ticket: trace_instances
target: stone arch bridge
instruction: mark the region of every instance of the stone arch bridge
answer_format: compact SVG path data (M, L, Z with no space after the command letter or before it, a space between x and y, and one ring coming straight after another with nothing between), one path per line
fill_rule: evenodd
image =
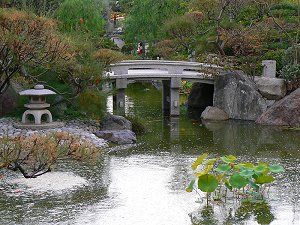
M125 90L130 81L144 81L161 80L163 84L162 105L163 111L167 111L170 116L178 116L180 111L179 98L179 93L183 80L214 85L214 77L223 71L223 67L195 62L177 61L155 60L125 60L111 65L110 66L110 73L108 73L107 77L109 81L114 83L117 92L114 98L114 103L118 110L122 112L122 110L125 106Z

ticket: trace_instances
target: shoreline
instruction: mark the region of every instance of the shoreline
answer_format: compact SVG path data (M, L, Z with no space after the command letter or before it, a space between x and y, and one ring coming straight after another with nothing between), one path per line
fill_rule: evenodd
M13 126L15 123L19 123L20 121L14 118L8 117L2 117L0 120L0 138L7 134L10 137L15 137L20 135L29 136L35 134L41 134L39 133L45 134L53 132L66 132L80 137L81 139L90 141L98 148L105 148L109 146L109 142L105 140L96 136L94 133L100 130L100 124L93 121L76 120L62 121L66 124L64 126L59 128L43 129L38 130L24 129L17 128Z

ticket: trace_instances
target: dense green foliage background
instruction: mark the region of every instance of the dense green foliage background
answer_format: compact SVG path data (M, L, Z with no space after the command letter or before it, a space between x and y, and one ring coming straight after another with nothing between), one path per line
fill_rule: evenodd
M158 1L144 0L120 0L118 5L115 1L89 0L1 0L0 5L4 12L11 8L33 15L34 20L45 19L56 23L55 31L58 35L57 40L67 46L63 55L69 60L57 60L50 63L35 65L31 63L19 63L12 77L14 81L20 81L24 84L30 86L34 83L43 82L63 96L62 100L53 100L55 105L64 102L75 111L71 115L85 115L97 117L103 117L104 104L97 104L103 95L101 91L102 74L104 69L112 62L126 58L141 57L136 55L136 47L139 42L147 43L149 47L143 58L155 59L159 57L176 60L193 60L217 64L229 69L241 69L250 75L260 75L262 70L261 60L277 60L277 75L285 78L292 90L300 86L299 41L300 24L299 9L299 1L295 0L162 0ZM122 26L124 33L120 36L127 42L121 52L128 53L128 56L123 56L109 38L113 23L110 19L116 13L121 14L126 20L117 26ZM15 25L26 31L28 24L17 18ZM84 105L85 101L95 105L94 109L88 111ZM18 39L16 34L6 46ZM41 55L46 52L45 48L41 47ZM23 32L25 40L30 34ZM40 27L42 32L46 31L47 27Z

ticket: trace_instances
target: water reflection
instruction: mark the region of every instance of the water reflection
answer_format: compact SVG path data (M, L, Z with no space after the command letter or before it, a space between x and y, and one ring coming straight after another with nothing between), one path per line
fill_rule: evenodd
M242 224L249 224L246 222L253 223L262 224L266 225L271 223L275 218L271 211L271 207L266 201L256 202L244 201L240 202L236 208L217 205L205 205L197 211L190 214L191 220L193 225L207 225L230 224L235 225Z

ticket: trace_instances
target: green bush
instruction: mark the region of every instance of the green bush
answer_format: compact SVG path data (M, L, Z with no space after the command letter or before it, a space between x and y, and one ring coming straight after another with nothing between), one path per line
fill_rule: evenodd
M287 64L289 65L285 65L280 72L280 77L284 78L287 81L291 81L296 80L299 76L300 78L300 64Z
M277 50L269 51L265 53L262 59L263 60L276 60L276 67L277 71L280 71L283 67L283 62L282 64L283 57L285 50L283 49L279 49Z
M292 47L289 47L285 52L283 56L283 65L292 64L294 64L295 56L296 55L295 52L296 50L298 53L297 64L299 64L300 62L300 44L298 44L294 50Z

